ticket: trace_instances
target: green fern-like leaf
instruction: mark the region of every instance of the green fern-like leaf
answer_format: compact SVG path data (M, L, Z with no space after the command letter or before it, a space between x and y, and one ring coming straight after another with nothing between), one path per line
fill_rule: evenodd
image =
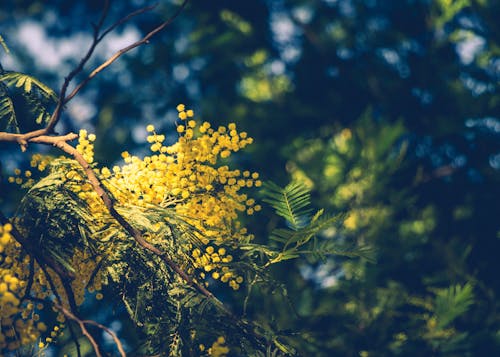
M322 232L345 219L346 214L342 213L334 215L327 214L321 209L311 216L310 190L300 183L291 183L283 189L273 183L266 183L264 193L264 201L268 203L275 209L277 214L286 219L289 227L274 229L269 238L280 243L282 247L280 251L266 251L248 246L248 250L258 252L270 258L268 265L283 261L296 258L302 255L307 255L317 259L324 259L330 255L340 255L350 257L361 257L371 262L375 262L375 251L369 246L357 246L352 244L348 245L340 243L332 239L323 236Z
M7 94L5 89L2 85L0 88L0 130L6 130L13 129L14 131L19 132L19 127L13 103L11 98Z
M322 214L322 211L318 211L318 212L308 224L301 228L297 229L277 229L272 232L271 239L285 243L287 245L294 243L298 243L303 244L309 241L313 237L318 234L325 229L331 226L335 223L339 221L346 215L340 214L332 216L328 215L320 216L317 214Z
M371 263L376 263L376 251L373 247L368 245L356 246L338 246L331 244L328 240L321 245L316 248L316 253L319 257L324 259L328 255L338 255L347 257L352 258L357 257L362 258Z
M26 93L30 93L32 91L33 85L40 90L40 91L45 98L49 98L57 102L57 96L55 92L50 88L46 85L34 77L23 73L15 72L6 72L0 76L0 81L4 83L6 86L10 86L23 87Z
M298 230L306 225L309 220L311 210L310 207L310 190L301 183L291 183L284 188L282 188L271 182L267 182L264 187L263 193L265 197L263 201L271 205L276 211L276 213L285 219L293 230Z
M438 327L443 328L447 326L455 319L467 311L470 306L474 301L473 286L469 283L462 286L458 285L452 286L446 289L442 289L438 290L435 302L435 312L438 323Z
M30 117L39 125L49 120L50 114L47 108L48 104L57 102L57 96L54 91L37 79L29 75L17 72L1 72L0 77L0 129L5 129L19 131L19 123L17 119L16 107L14 99L16 93L24 99L24 104L28 109L30 113ZM8 90L10 86L12 93Z

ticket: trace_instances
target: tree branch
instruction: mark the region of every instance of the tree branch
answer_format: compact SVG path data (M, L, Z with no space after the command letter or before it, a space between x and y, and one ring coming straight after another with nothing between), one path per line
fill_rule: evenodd
M53 305L59 310L68 318L76 322L79 326L82 332L86 337L91 344L97 357L102 357L99 347L97 343L93 337L88 331L85 326L85 322L80 319L70 311L61 304L60 304L53 302ZM118 349L124 350L123 349L120 342L120 348Z
M67 89L69 84L78 73L82 71L85 65L91 57L96 47L102 38L103 37L99 38L99 33L102 26L108 13L109 7L109 0L105 0L105 2L102 13L97 25L94 26L93 40L91 45L84 56L80 61L78 65L71 71L65 79L61 88L59 95L59 99L55 109L47 125L44 130L45 130L44 134L48 134L52 133L55 126L59 120L64 104L66 104L65 98Z
M82 88L100 72L117 60L119 57L133 49L149 42L152 37L169 25L178 17L185 7L190 0L184 0L176 12L166 21L152 30L141 39L130 45L118 51L112 56L107 60L91 72L90 75L74 88L74 89L64 100L64 104L70 101Z
M82 322L85 324L90 324L95 326L101 329L110 335L116 345L118 350L119 350L121 356L124 357L126 356L123 346L115 333L110 329L103 325L92 320L83 320Z

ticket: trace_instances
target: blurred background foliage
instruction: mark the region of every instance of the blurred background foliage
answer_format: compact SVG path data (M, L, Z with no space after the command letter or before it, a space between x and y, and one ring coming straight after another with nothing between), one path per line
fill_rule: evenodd
M486 356L500 354L500 282L498 278L500 242L500 86L500 2L492 0L314 0L205 1L193 0L180 18L146 45L129 53L103 73L68 105L59 132L86 128L97 134L96 160L108 164L118 161L121 150L140 155L145 149L146 124L152 124L174 141L175 104L184 103L194 107L200 117L222 124L232 121L256 139L251 150L235 158L240 166L261 172L263 178L284 185L292 178L310 186L316 207L349 214L341 227L323 233L347 243L371 245L378 261L339 258L295 260L272 269L288 290L287 298L253 290L247 314L291 333L291 339L302 356ZM11 53L0 52L2 68L31 74L57 89L91 40L91 21L97 21L102 1L4 0L0 6L0 32ZM89 70L172 14L179 2L162 0L154 11L134 19L109 36L90 63ZM88 304L85 309L109 324L133 347L139 339L118 309L113 315L105 304ZM3 177L30 160L12 146L2 145L0 149ZM262 242L280 222L265 210L248 223ZM116 19L149 2L140 0L112 1L109 19ZM10 213L19 193L3 179L0 188L0 204ZM239 296L220 295L237 309L243 304Z

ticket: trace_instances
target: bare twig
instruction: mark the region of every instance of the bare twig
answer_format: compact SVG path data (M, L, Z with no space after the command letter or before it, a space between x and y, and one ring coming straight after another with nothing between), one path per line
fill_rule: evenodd
M55 126L59 120L63 106L68 102L65 99L67 89L69 84L78 73L82 71L85 65L91 57L96 47L102 38L99 38L99 33L102 26L108 13L109 7L109 0L105 0L105 2L101 16L98 22L94 27L93 39L92 43L87 52L82 58L79 63L68 75L65 79L61 88L59 95L59 99L55 109L47 125L44 130L46 130L44 134L48 134L52 133Z
M118 51L112 56L107 60L91 72L90 75L74 88L74 90L64 99L64 103L66 103L72 99L82 88L100 72L117 60L119 57L133 49L149 42L152 37L169 25L179 16L187 4L189 0L184 0L183 2L174 14L167 20L160 25L155 28L147 34L141 39L126 47Z
M40 266L41 269L44 273L52 291L56 299L59 303L59 305L63 306L63 302L52 279L52 278L49 273L45 266ZM71 324L68 324L68 328L70 332L71 337L76 347L78 357L82 357L81 355L81 351L80 344L77 337L75 332ZM59 276L59 279L63 280L61 276Z
M59 310L68 318L76 322L79 326L82 332L86 337L91 344L97 357L102 357L99 347L97 343L93 337L86 328L85 323L85 322L80 319L69 310L61 304L54 303L54 306Z
M88 50L75 69L72 70L65 79L59 93L59 99L55 109L46 127L22 134L18 134L5 132L0 132L0 141L15 142L19 144L22 151L26 151L27 146L31 139L53 133L54 129L60 118L64 105L68 103L81 89L101 71L110 65L125 53L143 44L148 43L151 38L170 24L178 17L185 7L189 0L185 0L170 18L144 36L142 39L120 50L102 64L92 71L90 75L74 88L70 94L66 97L67 88L76 75L82 71L85 65L91 57L96 47L104 37L120 25L134 17L145 12L152 10L156 6L147 6L137 10L117 21L101 33L100 32L109 9L109 0L106 0L101 16L97 24L94 25L93 40Z
M99 42L103 38L109 33L113 31L114 29L122 24L127 22L132 18L145 12L150 11L156 7L156 3L155 5L143 7L129 14L121 19L117 21L109 27L100 35L99 40Z
M109 0L106 0L99 20L97 24L93 24L93 39L91 44L85 55L82 58L79 63L68 75L65 79L59 93L59 99L55 109L47 125L43 130L43 134L49 134L53 133L54 128L60 118L64 105L68 103L74 96L74 94L70 96L66 97L66 92L71 81L75 78L78 73L80 73L93 54L97 46L104 38L107 35L119 26L134 17L145 12L152 10L157 5L151 6L146 6L131 13L117 21L101 33L101 30L109 11Z
M115 333L110 329L103 325L92 320L83 320L82 322L85 324L90 324L95 326L101 329L110 335L116 345L118 350L119 350L121 356L124 357L126 356L123 346Z

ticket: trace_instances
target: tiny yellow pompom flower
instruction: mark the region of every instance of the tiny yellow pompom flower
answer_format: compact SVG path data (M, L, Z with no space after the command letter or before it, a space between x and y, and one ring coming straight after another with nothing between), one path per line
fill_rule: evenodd
M181 112L185 110L185 105L183 104L179 104L179 106L178 104L176 108L177 110L177 111Z
M193 128L197 125L196 124L195 120L189 120L188 122L188 126L192 128Z
M96 140L96 135L92 133L93 134L89 134L88 136L88 140L92 142Z
M180 133L184 132L185 127L183 125L179 125L178 127L177 125L177 132Z
M148 124L146 128L147 132L152 132L156 129L155 128L152 124Z
M179 112L178 116L181 120L185 120L187 117L187 116L186 112L182 111L180 112Z
M193 117L194 115L194 111L192 110L188 110L187 109L186 114L188 117Z

